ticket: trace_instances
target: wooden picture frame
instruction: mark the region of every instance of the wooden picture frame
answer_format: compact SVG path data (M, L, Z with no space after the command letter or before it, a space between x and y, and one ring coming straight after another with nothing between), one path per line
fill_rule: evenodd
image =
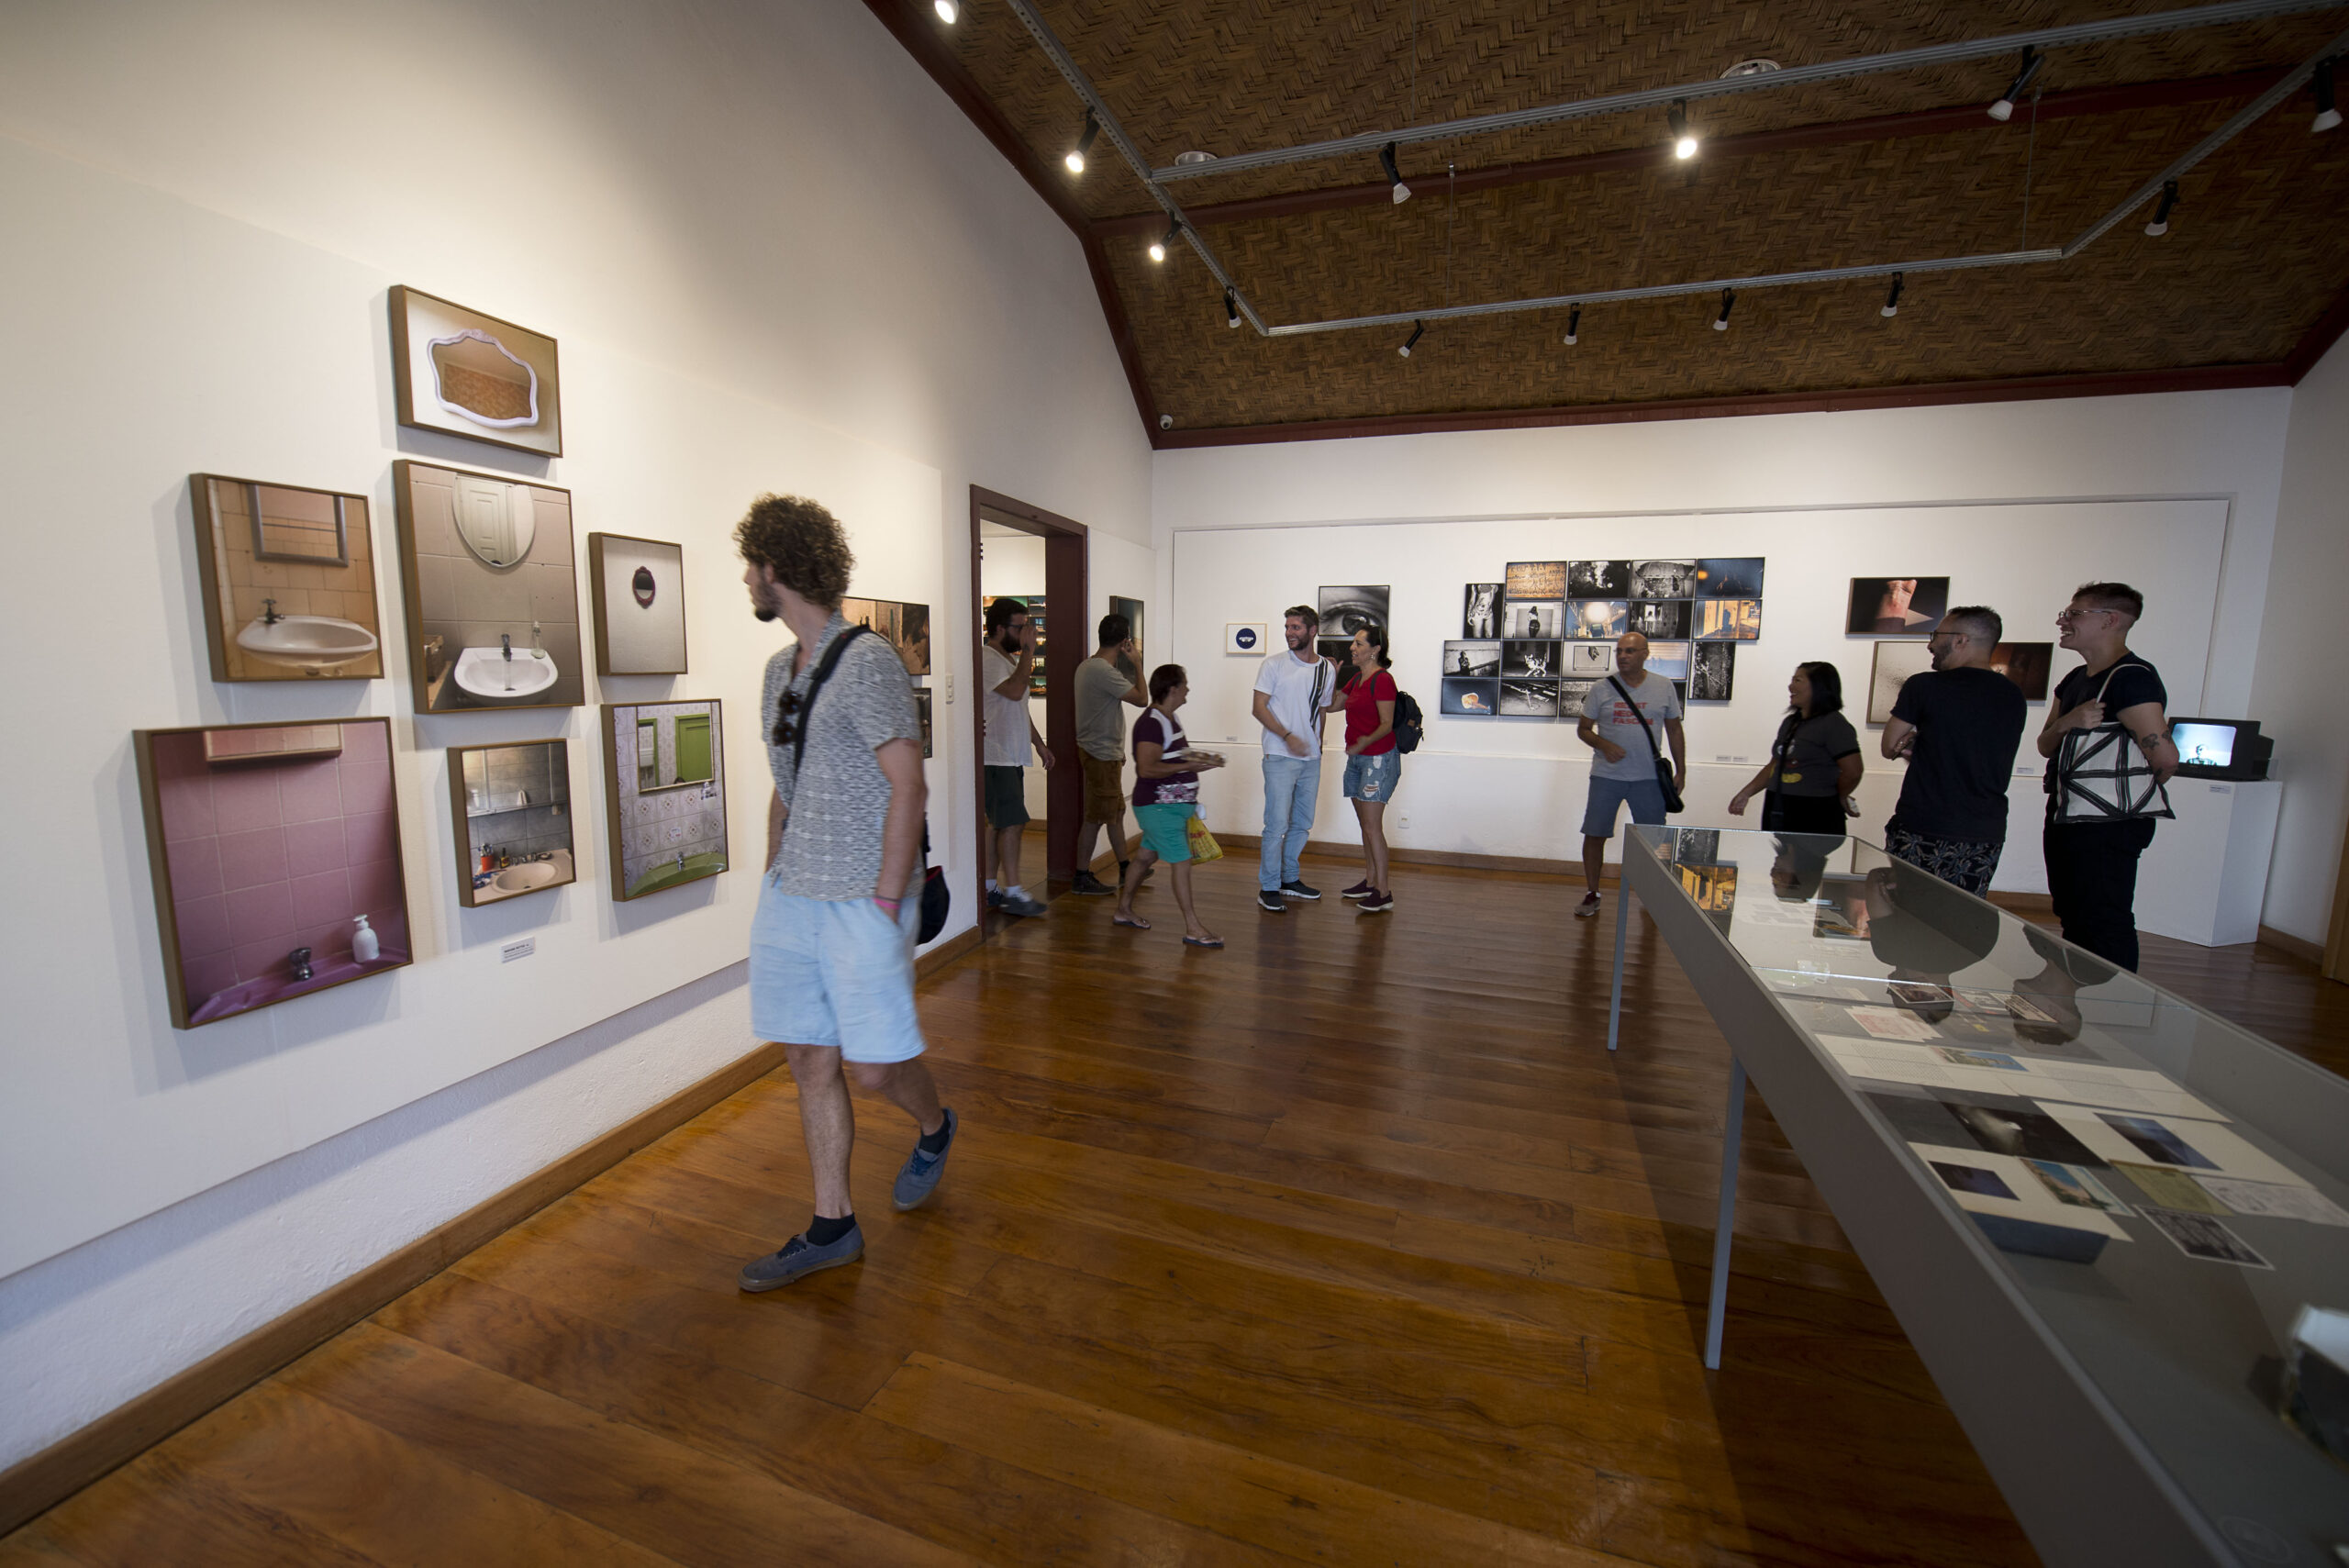
M141 729L132 733L172 1026L188 1030L411 964L414 942L405 875L390 719L370 717ZM351 945L360 915L368 917L379 948L372 961L355 958ZM307 978L293 966L295 953L304 954Z
M579 611L571 491L538 482L404 459L394 463L394 491L415 706L418 715L582 706L586 703L584 636ZM522 687L509 698L495 690L500 679Z
M599 676L687 674L687 624L681 543L594 531L587 536L591 610L596 670ZM633 619L652 611L641 628L632 627ZM627 582L613 580L613 574L626 575Z
M607 847L613 898L623 903L731 870L730 837L726 803L722 703L717 698L602 705L601 727ZM643 751L644 729L653 730L650 757ZM689 732L679 720L700 718ZM666 736L660 731L664 719L673 726Z
M553 338L407 286L395 284L387 293L397 424L547 456L562 456L558 345Z
M577 880L575 825L565 739L449 747L448 770L459 897L462 907L483 907L573 884ZM484 872L480 867L474 824L500 817L532 818L495 830L508 842L484 840L507 851L526 843L532 859ZM499 778L498 753L536 753L529 780ZM482 779L476 784L466 759L480 758ZM500 797L518 795L521 797L501 806ZM510 837L517 832L524 836L518 843Z
M226 684L378 679L384 676L384 628L374 571L377 548L369 500L362 495L195 473L189 481L211 679Z

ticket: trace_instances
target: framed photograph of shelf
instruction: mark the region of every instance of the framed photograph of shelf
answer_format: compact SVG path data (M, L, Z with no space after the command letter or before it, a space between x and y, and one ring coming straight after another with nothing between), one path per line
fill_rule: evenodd
M561 397L555 339L406 286L392 286L388 295L397 423L547 456L562 456Z
M508 744L449 748L449 777L460 905L476 907L568 884L577 880L566 740L555 740Z
M614 900L624 902L722 873L729 868L721 704L711 700L603 705L602 742L611 882Z
M323 679L373 679L384 673L371 508L364 495L200 473L189 478L212 680L221 682L296 682Z
M670 675L688 673L685 611L680 544L606 533L587 535L596 669L599 675Z

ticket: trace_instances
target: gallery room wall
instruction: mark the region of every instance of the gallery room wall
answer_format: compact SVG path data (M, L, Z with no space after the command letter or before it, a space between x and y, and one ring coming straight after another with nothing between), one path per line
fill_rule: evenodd
M17 1009L1 1045L0 1466L22 1457L751 1049L739 978L769 787L756 735L760 666L785 638L747 617L726 533L750 495L771 487L818 496L848 521L861 559L852 592L930 603L940 614L938 796L966 796L976 764L941 689L950 671L968 694L967 486L1017 493L1147 550L1147 449L1074 241L863 8L811 4L667 10L386 6L334 10L243 5L17 7L0 26L0 197L14 215L0 320L22 388L0 438L19 495L9 535L27 587L0 633L12 669L50 672L10 706L45 756L43 810L11 812L6 851L40 898L12 900L0 927L0 968ZM392 540L391 464L402 456L570 489L581 563L593 529L684 542L692 674L593 682L595 699L721 698L734 871L622 906L607 896L596 709L416 718L390 550L376 555L393 674L381 682L224 688L206 679L186 475L209 471L360 492ZM190 1033L168 1028L128 738L133 728L353 714L391 716L417 965ZM566 456L551 461L396 428L392 408L385 293L402 282L498 313L561 339ZM456 906L445 747L568 738L581 874L574 885L472 911ZM932 811L938 843L966 877L974 850L960 813ZM527 936L536 954L501 964L500 948Z

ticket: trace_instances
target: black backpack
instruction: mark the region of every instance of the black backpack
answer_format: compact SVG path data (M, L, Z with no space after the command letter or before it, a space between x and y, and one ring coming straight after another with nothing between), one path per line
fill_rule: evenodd
M1397 752L1408 753L1417 750L1424 736L1424 716L1416 700L1397 686L1392 730Z

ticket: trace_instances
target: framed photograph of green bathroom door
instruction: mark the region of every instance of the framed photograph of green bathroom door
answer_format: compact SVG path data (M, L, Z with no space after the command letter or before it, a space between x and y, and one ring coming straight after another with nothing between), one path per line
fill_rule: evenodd
M385 672L375 573L376 550L368 499L363 495L197 473L189 478L211 679L220 682L276 682L380 678Z
M731 868L723 775L722 706L717 699L604 705L602 731L612 896L623 902L721 873Z
M420 714L583 706L585 701L585 645L575 573L572 495L567 489L402 459L394 464L394 486L416 707Z

